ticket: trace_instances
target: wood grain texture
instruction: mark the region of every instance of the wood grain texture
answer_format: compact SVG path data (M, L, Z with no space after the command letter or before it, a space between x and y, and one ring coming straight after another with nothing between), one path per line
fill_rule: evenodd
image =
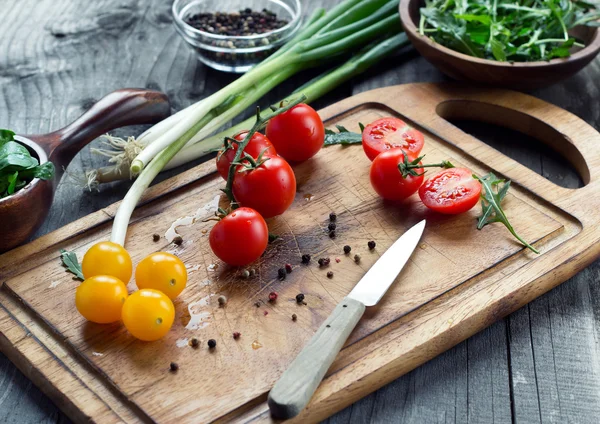
M176 110L231 81L230 76L209 70L198 64L176 37L168 21L169 1L102 1L91 3L72 0L36 1L12 0L5 5L6 16L13 24L0 27L0 123L23 133L44 133L63 126L78 116L94 100L122 86L148 86L162 89L169 93ZM332 418L332 422L404 422L409 423L466 422L470 410L489 410L492 406L492 398L474 395L481 385L508 384L511 393L518 393L522 402L502 406L526 423L536 409L542 422L563 422L574 416L582 423L593 423L600 412L600 406L588 393L600 390L600 376L587 365L598 359L598 349L594 342L600 335L597 322L600 289L599 268L596 264L517 312L529 318L514 321L512 315L374 393ZM1 355L0 357L0 422L17 423L62 422L67 419ZM316 104L319 108L350 95L378 87L418 81L442 81L444 77L423 59L411 52L403 53L360 78L339 88ZM600 60L596 61L572 78L534 94L579 116L596 128L600 128L600 107L595 100L600 94ZM37 235L44 234L105 207L122 198L129 183L112 184L99 194L82 191L77 183L65 177L59 188L50 216ZM557 184L573 188L580 184L576 175L555 159L555 155L539 146L528 148L531 140L481 127L478 135L500 150ZM67 171L74 175L105 162L86 149L74 159ZM516 345L524 354L505 355L506 361L498 363L504 372L492 374L486 366L490 352L511 349ZM272 102L316 74L312 72L290 81L267 97ZM104 29L76 26L77 17L83 15L93 22L97 13L111 23ZM479 354L474 347L478 337L488 349ZM139 127L115 133L121 135L142 132ZM524 401L537 407L521 410ZM574 340L579 348L577 352L568 348ZM312 7L316 2L303 1L303 6ZM573 300L562 306L565 296ZM336 1L317 2L326 6ZM162 178L181 171L176 169ZM581 361L572 360L575 353Z

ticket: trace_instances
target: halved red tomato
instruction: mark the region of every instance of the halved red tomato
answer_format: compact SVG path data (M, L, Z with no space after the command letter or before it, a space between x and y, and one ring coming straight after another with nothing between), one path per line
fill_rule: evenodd
M365 152L368 157L372 161L382 152L393 148L400 147L410 156L417 156L422 150L424 143L424 137L421 132L411 127L403 121L397 118L391 117L385 117L377 120L366 126L362 134L362 145Z
M478 202L482 188L480 183L473 178L471 171L465 168L452 168L441 171L430 178L419 188L419 195L425 206L432 210L445 214L459 214L467 211L474 207Z

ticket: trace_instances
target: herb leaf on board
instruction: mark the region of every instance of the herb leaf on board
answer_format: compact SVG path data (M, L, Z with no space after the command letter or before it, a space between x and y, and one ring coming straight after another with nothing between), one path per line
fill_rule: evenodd
M540 252L528 243L518 235L510 223L504 211L501 206L501 202L505 197L510 186L510 181L506 181L502 179L497 178L492 172L480 178L475 175L472 176L482 184L483 190L481 194L482 214L478 219L477 229L480 230L487 225L496 222L500 222L504 224L514 237L524 245L538 255Z
M77 279L84 281L84 278L81 266L76 256L75 252L64 250L66 249L60 249L62 265L66 268L66 271L72 273L75 277Z
M351 132L345 127L340 125L335 125L339 132L336 133L335 131L329 129L325 129L325 137L324 146L334 145L338 144L343 145L359 144L362 143L362 131L365 127L359 122L359 126L361 129L361 133L357 133Z

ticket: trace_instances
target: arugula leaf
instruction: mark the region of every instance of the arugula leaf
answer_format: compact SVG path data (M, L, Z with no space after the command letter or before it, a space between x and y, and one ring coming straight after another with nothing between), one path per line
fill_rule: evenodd
M345 145L358 144L362 143L362 134L352 132L351 132L346 128L340 125L335 125L339 132L337 133L334 131L329 129L325 129L325 137L324 146L334 145L338 144ZM361 133L364 129L364 126L359 122L359 126L361 129Z
M514 237L524 245L538 255L540 252L528 243L517 234L508 220L504 211L501 206L501 202L505 197L510 186L510 181L506 181L502 179L497 178L492 172L480 178L474 174L473 177L481 183L483 187L481 196L482 214L478 219L477 229L480 230L485 226L491 223L500 222L504 224Z
M79 263L75 252L65 250L64 248L60 250L62 264L66 269L66 271L72 273L75 277L77 279L84 281L84 278L81 266Z

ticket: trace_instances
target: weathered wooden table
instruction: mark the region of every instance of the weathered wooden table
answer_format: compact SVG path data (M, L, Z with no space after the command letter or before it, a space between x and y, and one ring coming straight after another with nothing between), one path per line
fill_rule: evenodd
M553 422L596 423L600 414L600 261L549 293L433 360L330 418L331 423L394 422L428 423L437 422ZM112 90L123 87L149 87L166 91L177 110L208 95L232 80L234 76L213 71L198 62L172 28L170 10L172 0L2 0L0 8L0 126L28 134L49 132L73 120L93 102ZM64 176L49 217L37 235L42 235L122 198L129 185L128 181L103 187L100 193L84 191L77 181L83 170L102 165L104 160L84 149L69 166L68 173L76 178ZM562 159L542 145L522 135L476 123L456 123L559 185L576 188L581 182L576 174ZM0 353L0 423L69 422L66 417ZM315 104L319 108L356 93L383 86L412 82L446 80L443 76L413 51L407 49L362 77L342 86ZM600 58L581 73L558 85L531 93L574 113L600 129ZM285 83L267 97L272 102L315 75L316 71L306 73ZM302 0L307 12L317 5L335 4L336 0ZM139 133L143 128L135 128L115 134ZM178 169L159 177L163 179L182 170Z

